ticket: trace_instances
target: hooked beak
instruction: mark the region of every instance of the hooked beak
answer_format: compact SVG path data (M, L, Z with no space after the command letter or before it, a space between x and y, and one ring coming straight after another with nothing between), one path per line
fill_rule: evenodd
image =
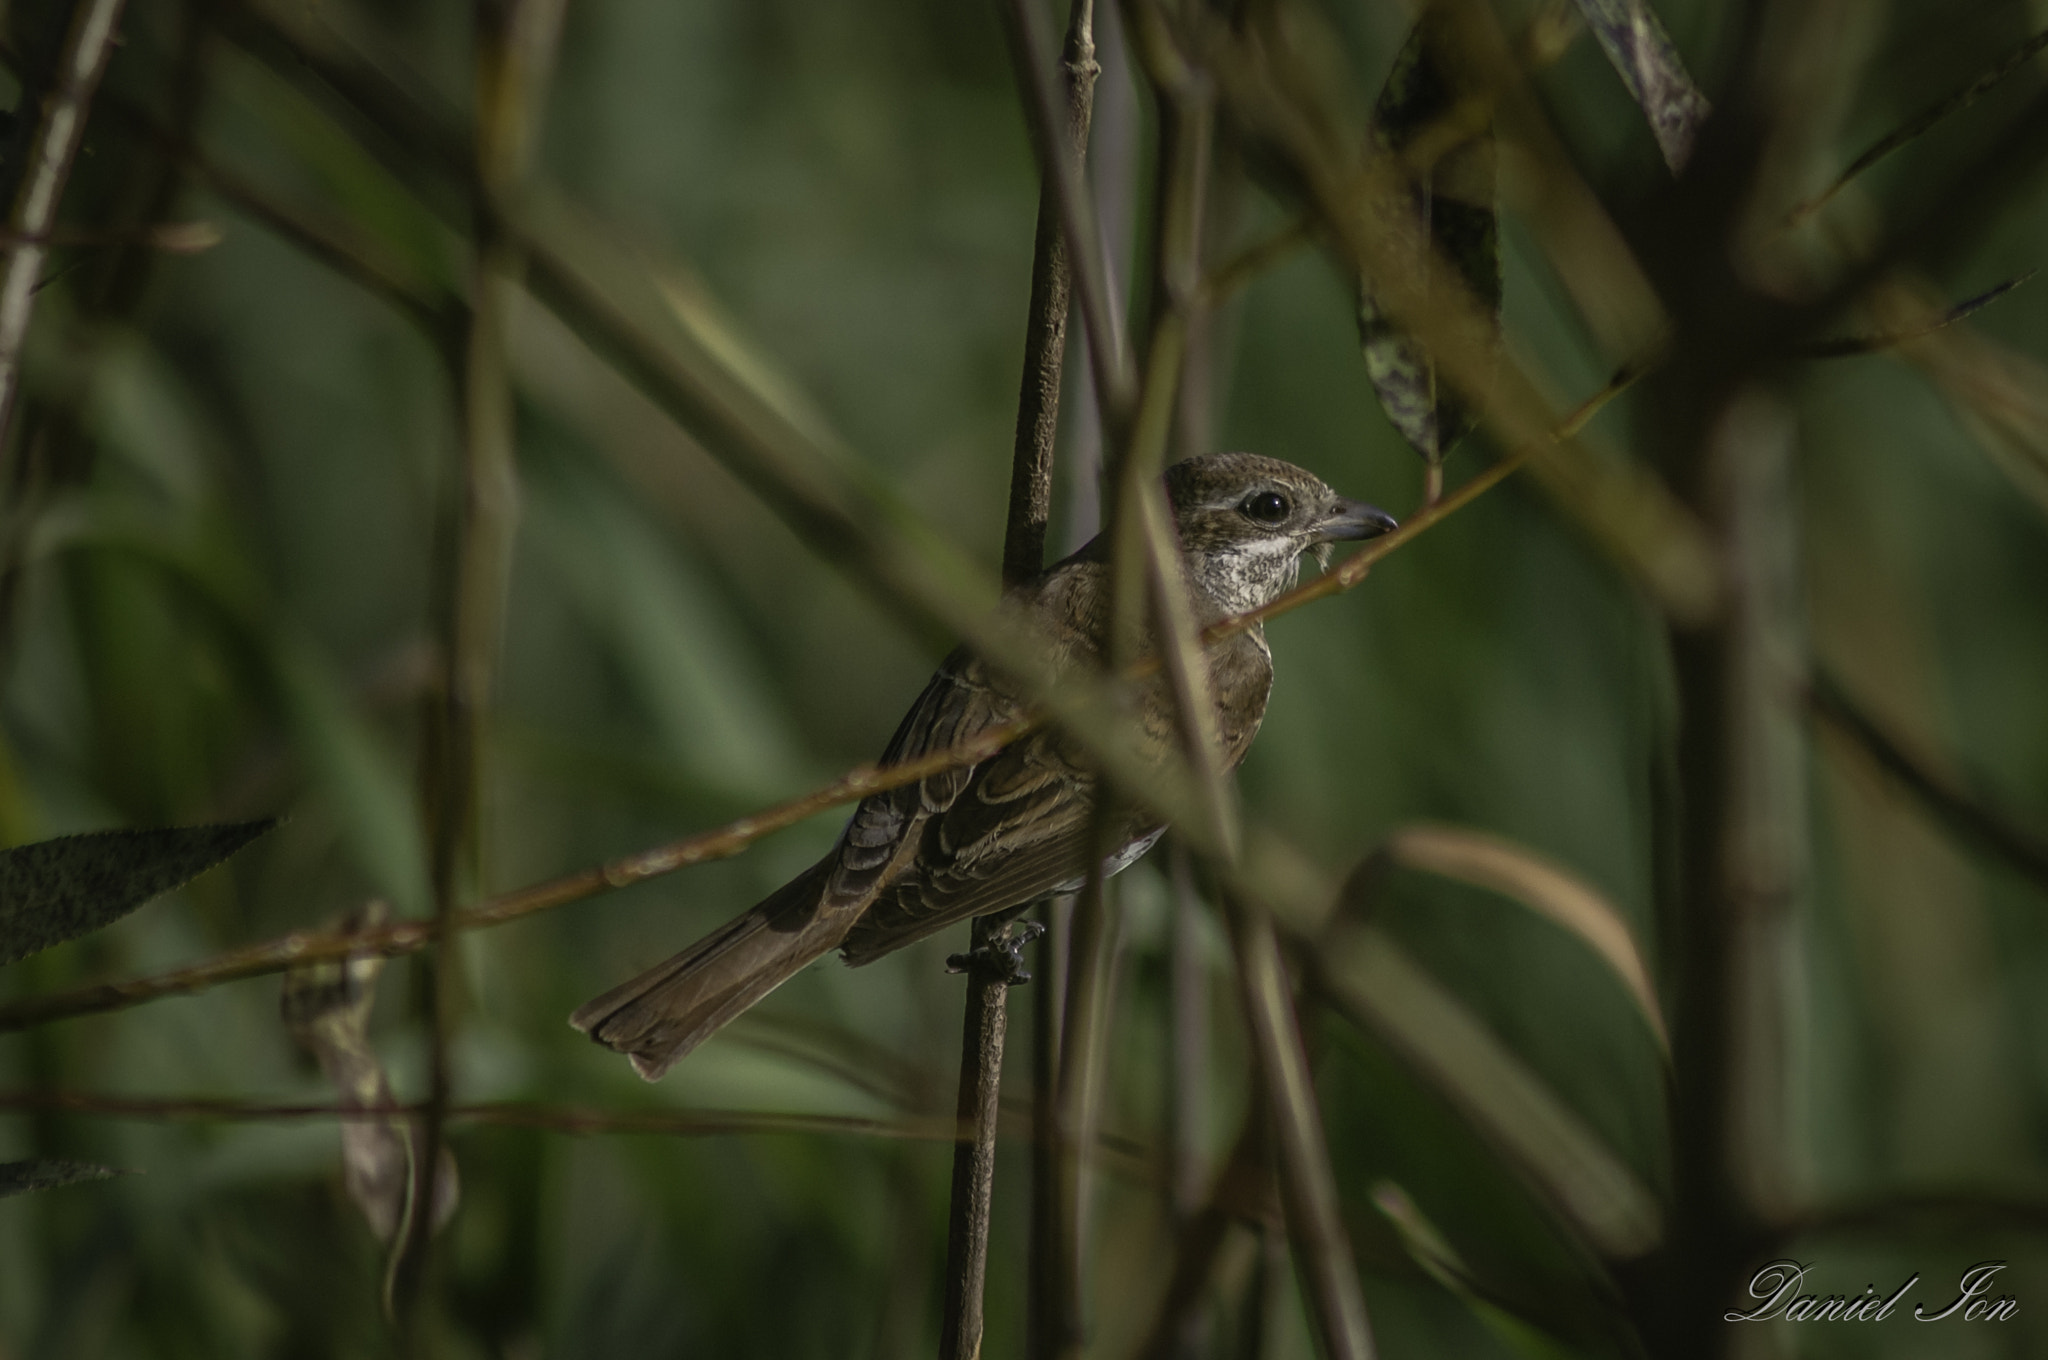
M1397 521L1385 511L1364 502L1340 499L1332 511L1316 529L1316 540L1322 542L1374 539L1399 527Z

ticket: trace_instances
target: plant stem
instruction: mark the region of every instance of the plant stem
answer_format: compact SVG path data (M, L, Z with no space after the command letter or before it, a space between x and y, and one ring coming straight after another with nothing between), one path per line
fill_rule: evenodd
M42 113L4 226L15 243L4 248L8 259L0 278L0 448L4 446L18 402L23 348L57 210L84 132L90 104L113 47L124 0L77 0L73 7L48 94L41 101Z
M963 1135L955 1148L940 1347L941 1360L974 1360L980 1352L1003 1057L1007 1030L1007 981L990 968L969 968L957 1109ZM1059 225L1059 196L1050 171L1041 187L1002 571L1005 587L1014 588L1034 578L1041 569L1051 506L1052 473L1073 266ZM1062 62L1065 70L1066 110L1063 140L1048 157L1078 173L1084 159L1096 71L1092 32L1093 0L1074 0ZM988 916L975 919L970 932L974 951L995 951L1007 942L1011 927Z
M1272 1118L1288 1230L1325 1360L1371 1360L1374 1350L1352 1250L1344 1228L1326 1142L1273 922L1261 908L1225 895L1237 954L1242 998L1256 1057L1256 1069Z
M515 194L526 175L535 120L559 25L562 0L480 0L476 6L475 261L466 330L453 363L460 380L462 453L450 516L453 540L443 603L443 691L429 763L438 800L431 826L434 964L425 984L429 1029L429 1098L422 1117L415 1206L392 1263L392 1298L402 1313L416 1295L432 1233L445 1120L453 1091L448 1055L457 960L454 921L459 901L480 885L484 731L502 639L517 507L512 390L507 364L508 316L520 290L524 253L500 229L496 204Z

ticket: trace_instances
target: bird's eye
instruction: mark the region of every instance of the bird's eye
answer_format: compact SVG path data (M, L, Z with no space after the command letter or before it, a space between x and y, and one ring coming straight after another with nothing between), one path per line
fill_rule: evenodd
M1287 498L1275 492L1267 491L1249 496L1239 507L1241 513L1251 520L1263 524L1277 524L1288 516L1291 506Z

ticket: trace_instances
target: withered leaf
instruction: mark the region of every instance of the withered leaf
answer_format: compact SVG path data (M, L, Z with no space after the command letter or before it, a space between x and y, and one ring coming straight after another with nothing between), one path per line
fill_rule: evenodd
M1577 0L1580 9L1626 88L1642 110L1668 166L1676 174L1688 159L1698 128L1710 111L1709 102L1694 84L1668 34L1646 0Z
M313 1055L344 1106L373 1109L394 1103L386 1071L369 1040L369 1022L383 958L359 953L339 961L321 961L287 971L281 997L281 1014L296 1039ZM411 1117L396 1116L386 1119L349 1119L342 1124L342 1167L344 1187L380 1241L401 1242L420 1182L422 1132ZM455 1211L459 1193L458 1169L445 1143L439 1150L435 1180L434 1228L444 1225ZM381 901L337 923L348 932L384 925L389 911Z

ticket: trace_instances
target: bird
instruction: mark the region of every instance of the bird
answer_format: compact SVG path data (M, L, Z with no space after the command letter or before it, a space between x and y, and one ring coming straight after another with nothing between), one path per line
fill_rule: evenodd
M1108 847L1104 875L1127 868L1159 839L1165 824L1140 804L1118 799L1095 821L1096 779L1082 750L1057 728L1032 730L975 765L950 769L861 800L833 847L816 864L710 935L576 1010L569 1022L598 1043L627 1055L640 1076L651 1081L802 968L836 948L849 965L863 965L965 919L993 913L1013 915L1083 885L1096 847ZM1255 453L1197 455L1170 465L1162 478L1197 627L1260 608L1295 585L1303 554L1314 553L1326 565L1334 542L1373 538L1398 526L1383 509L1344 497L1300 466ZM1045 638L1054 675L1103 661L1113 574L1105 533L1006 594L1001 607L1022 612ZM884 768L957 745L1025 715L1028 698L964 645L947 656L905 716L879 762ZM1255 624L1208 649L1206 654L1224 768L1236 770L1264 717L1274 669L1262 625ZM1161 759L1180 741L1175 705L1162 677L1141 684L1133 705L1141 750Z

